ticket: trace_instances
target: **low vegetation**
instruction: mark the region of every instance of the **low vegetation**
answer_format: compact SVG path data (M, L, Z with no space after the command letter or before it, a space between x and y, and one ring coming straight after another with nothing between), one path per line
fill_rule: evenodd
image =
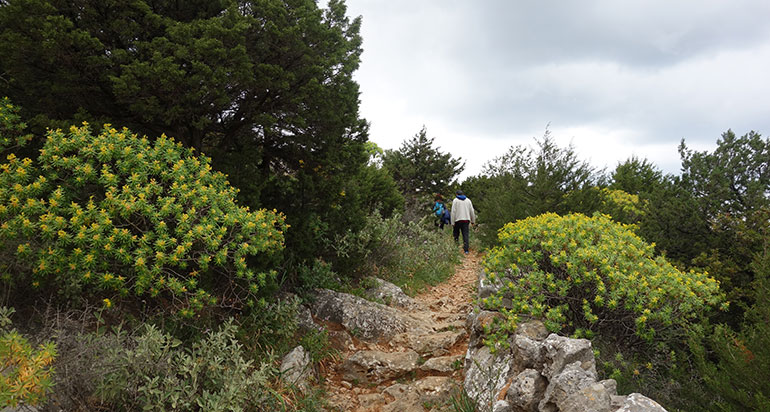
M483 301L485 305L502 311L508 318L507 329L513 329L521 315L544 319L547 328L553 332L561 332L583 337L592 337L599 334L630 343L634 337L648 343L670 341L682 336L688 324L724 302L716 281L705 274L693 271L681 272L662 257L654 255L654 246L646 243L627 227L611 220L609 216L597 214L590 218L580 214L565 215L544 214L506 225L500 232L500 246L491 250L485 263L485 273L490 281L502 283L499 292Z
M300 334L295 314L310 290L323 286L359 294L374 275L394 282L411 295L447 278L461 258L449 232L433 226L430 200L460 188L474 201L479 225L471 240L488 249L484 273L502 289L481 303L506 313L489 344L502 346L520 318L542 317L550 330L592 339L599 356L601 377L617 379L621 392L641 391L673 411L768 410L769 339L770 140L752 131L741 136L728 129L717 141L714 151L697 151L680 143L681 174L666 174L645 159L630 158L609 172L593 168L569 147L559 147L549 131L532 146L516 146L489 162L480 174L458 181L464 161L438 149L424 127L397 150L384 151L368 140L368 123L359 115L359 89L353 77L363 51L359 19L349 19L343 0L332 0L322 9L313 1L176 2L139 0L95 11L94 5L43 0L0 0L0 312L0 407L30 405L68 410L320 410L324 398L320 391L302 394L282 384L276 367L280 357L300 341L321 364L335 355L324 332ZM452 400L457 411L473 409L465 395Z

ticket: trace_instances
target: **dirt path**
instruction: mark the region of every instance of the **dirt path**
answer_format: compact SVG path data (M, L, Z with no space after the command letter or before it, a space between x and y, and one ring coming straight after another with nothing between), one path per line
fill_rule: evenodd
M465 256L452 277L443 283L430 288L414 298L416 304L408 309L399 309L413 318L422 320L431 327L432 333L419 335L404 333L386 341L367 342L353 338L337 361L322 368L327 396L333 411L402 412L417 412L446 410L452 394L463 384L463 361L468 343L468 337L464 330L465 319L470 310L482 258L477 252ZM355 355L370 354L378 359L374 363L376 368L388 366L398 370L397 360L390 364L390 357L398 357L415 351L419 353L417 367L396 378L391 378L375 383L363 383L355 379L345 379L345 362Z

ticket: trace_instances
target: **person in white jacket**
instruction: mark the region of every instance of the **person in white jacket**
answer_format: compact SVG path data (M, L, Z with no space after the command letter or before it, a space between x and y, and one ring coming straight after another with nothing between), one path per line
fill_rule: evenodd
M456 191L456 198L453 200L451 210L451 223L453 227L453 236L456 243L458 242L460 233L462 233L463 241L463 249L465 254L469 254L469 228L470 224L475 224L475 212L471 200L467 198L461 190Z

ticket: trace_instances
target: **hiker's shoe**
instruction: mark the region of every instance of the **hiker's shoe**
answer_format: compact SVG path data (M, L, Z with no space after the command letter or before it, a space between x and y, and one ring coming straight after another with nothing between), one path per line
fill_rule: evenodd
M464 254L467 255L470 253L467 251L465 251Z

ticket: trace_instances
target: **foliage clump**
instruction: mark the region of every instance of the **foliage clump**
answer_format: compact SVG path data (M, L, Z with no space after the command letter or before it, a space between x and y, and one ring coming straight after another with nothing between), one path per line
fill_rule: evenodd
M103 379L97 391L103 399L118 410L209 411L233 411L258 410L267 396L267 384L273 368L267 361L256 368L251 360L247 360L241 344L236 339L237 327L229 320L217 331L211 333L187 349L180 342L149 324L140 335L129 340L131 348L116 348L105 356L112 369Z
M355 276L372 275L390 281L403 289L408 295L414 295L429 285L434 285L448 279L454 272L454 267L459 261L458 249L447 232L438 231L424 219L416 222L405 222L400 214L396 214L384 219L375 211L367 219L365 227L356 233L351 231L336 239L334 245L341 266L356 267L360 268ZM323 266L318 266L310 272L315 280L330 276L320 276ZM328 285L315 284L319 287L328 287Z
M31 134L25 133L26 124L22 122L19 113L19 108L13 105L8 97L3 97L0 101L0 151L6 150L12 148L22 146L28 143L33 137Z
M596 214L590 218L582 214L558 215L550 213L508 224L501 229L499 236L501 245L490 252L485 262L485 273L490 280L501 285L499 292L482 301L485 306L501 310L507 317L507 330L514 328L520 314L542 318L552 332L564 331L589 338L598 332L619 339L635 337L649 342L675 332L681 332L679 328L708 309L719 305L723 298L717 282L705 273L679 271L661 256L654 256L654 245L647 244L627 226L614 222L606 215Z
M580 160L572 146L559 147L547 128L542 138L535 140L536 145L532 147L521 145L512 147L504 154L486 163L481 175L469 178L462 185L463 190L472 198L478 211L480 232L479 237L486 246L491 247L496 245L498 231L507 223L548 212L564 214L570 212L587 210L585 203L594 203L598 198L593 188L600 183L596 175L596 170L586 162Z
M0 407L27 405L38 405L43 402L53 383L52 377L53 373L52 363L56 355L56 346L50 342L41 345L35 350L27 339L14 329L9 329L10 321L9 316L14 312L13 308L0 307Z
M0 273L3 281L16 287L62 294L67 297L86 293L99 299L109 308L115 299L131 296L153 299L177 310L182 316L191 316L208 304L238 307L255 303L255 295L271 275L270 271L254 271L255 260L280 252L283 246L284 217L275 211L251 211L235 203L236 189L230 186L223 174L213 171L208 157L194 156L192 151L164 135L153 141L107 125L96 135L85 125L67 130L50 130L36 161L10 153L0 168L0 252L3 257Z

